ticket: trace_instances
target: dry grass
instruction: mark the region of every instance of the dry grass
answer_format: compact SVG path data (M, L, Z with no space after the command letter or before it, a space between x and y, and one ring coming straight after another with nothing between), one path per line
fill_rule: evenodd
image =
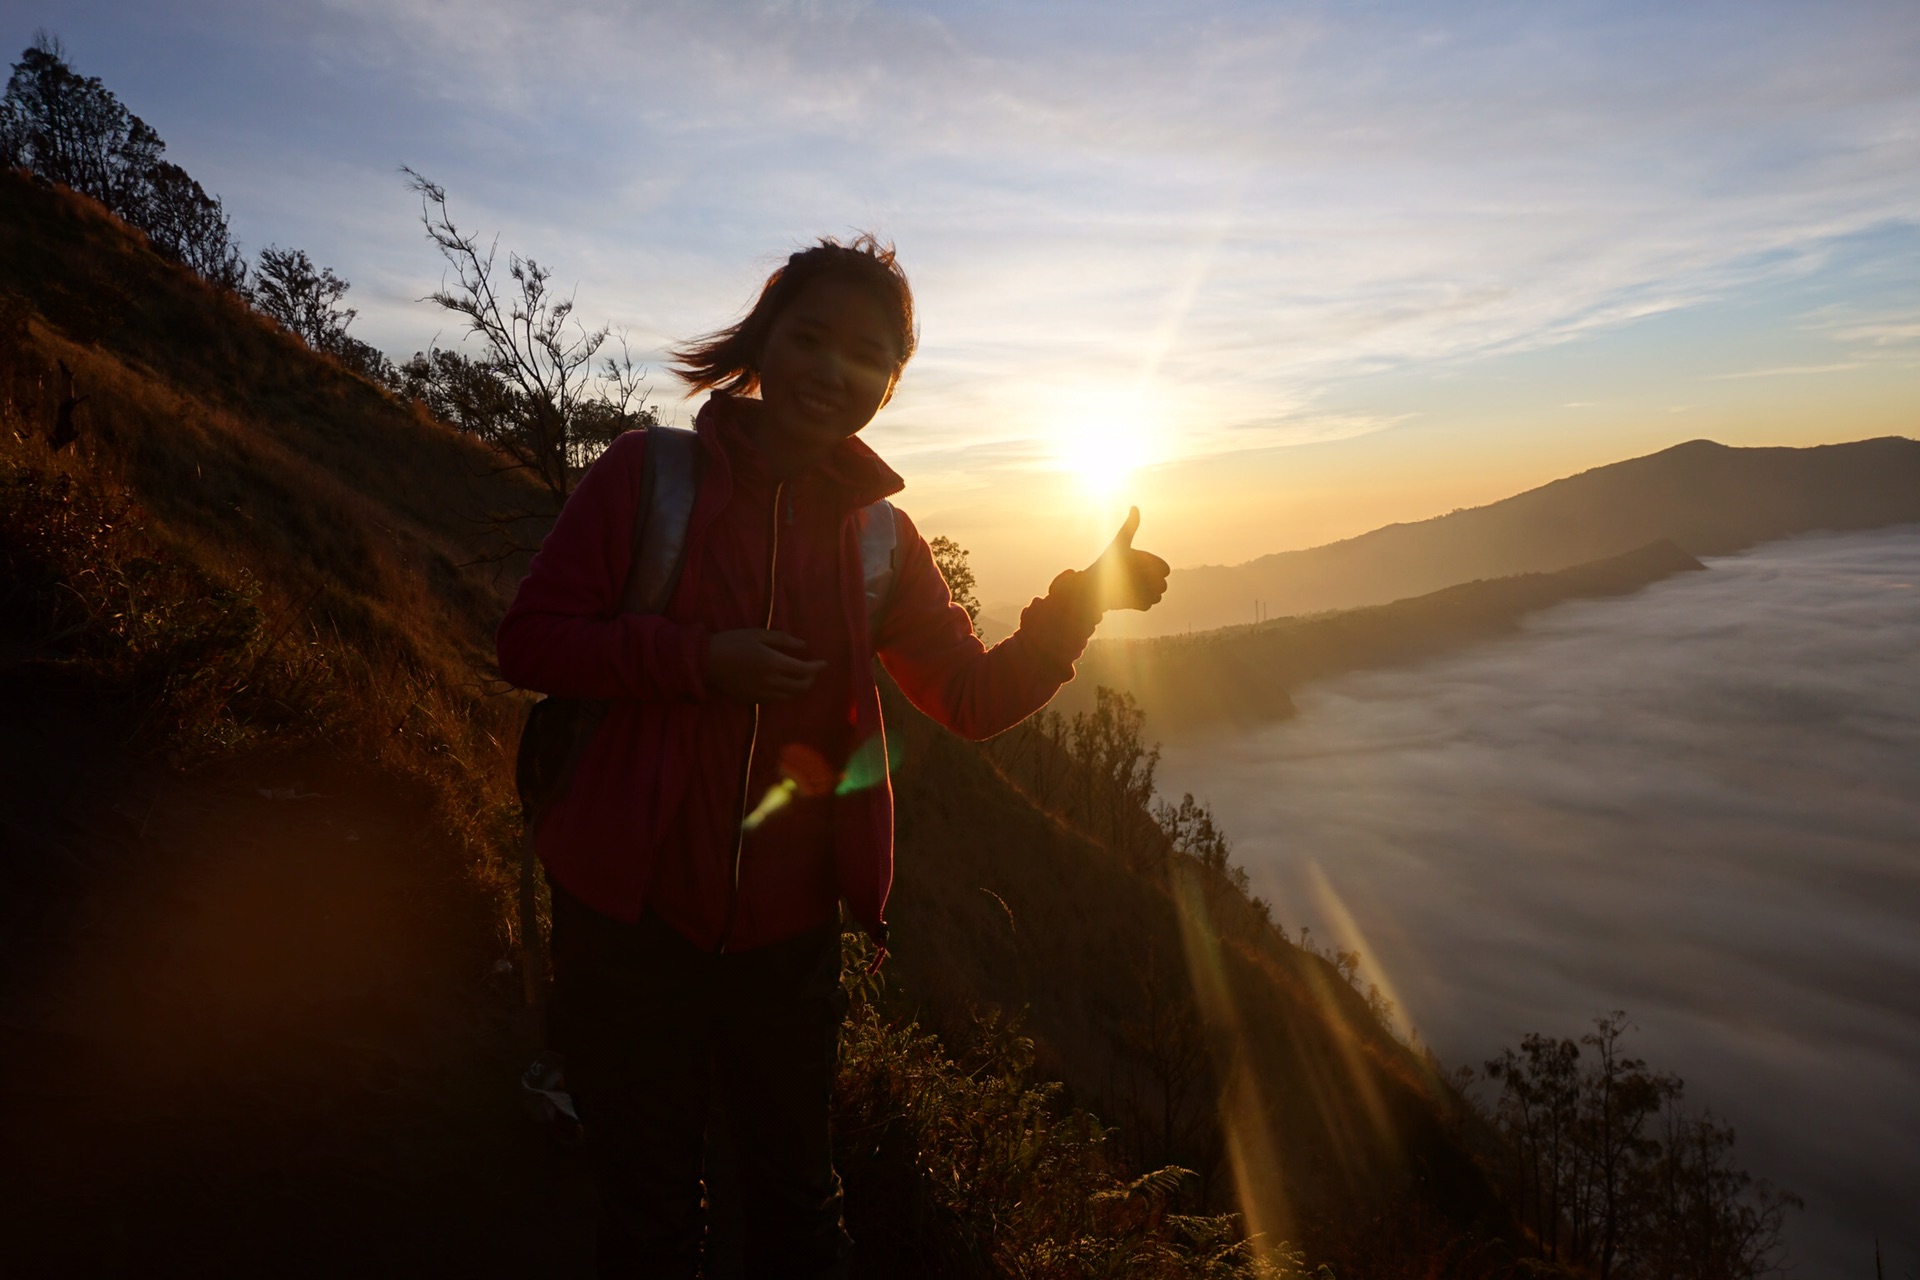
M519 564L510 546L538 529L542 495L489 452L311 352L239 303L157 256L93 203L0 174L0 489L8 571L7 658L85 679L131 737L187 768L239 754L323 744L423 783L493 906L502 943L513 944L510 857L518 834L509 758L524 703L493 679L490 633ZM58 453L49 445L68 387L70 370L78 440Z
M867 953L858 936L849 936L850 982L856 993L845 1037L835 1107L837 1160L847 1179L855 1233L864 1243L897 1254L888 1276L963 1277L1009 1276L1045 1280L1109 1277L1280 1280L1303 1275L1301 1254L1279 1241L1247 1239L1238 1215L1178 1212L1194 1174L1177 1166L1136 1173L1113 1129L1088 1111L1061 1105L1061 1085L1035 1077L1033 1042L999 1012L975 1014L962 1034L944 1041L888 1007L878 985L859 981Z

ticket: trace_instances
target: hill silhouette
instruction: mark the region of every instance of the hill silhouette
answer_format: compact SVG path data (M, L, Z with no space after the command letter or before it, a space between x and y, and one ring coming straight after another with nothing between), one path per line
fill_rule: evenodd
M1272 554L1238 565L1183 568L1173 573L1162 609L1107 629L1110 635L1136 637L1233 626L1247 620L1257 599L1270 618L1379 604L1469 581L1553 571L1614 556L1666 539L1695 557L1728 554L1763 541L1821 529L1861 529L1920 520L1920 440L1889 437L1812 448L1736 448L1701 439L1567 477L1500 501L1419 522L1396 524L1320 547Z
M0 829L7 840L0 1131L14 1159L0 1186L0 1223L17 1255L96 1272L162 1253L181 1268L285 1257L325 1270L414 1275L424 1266L577 1274L585 1182L517 1113L509 1072L530 1046L520 1002L511 854L517 842L509 756L526 699L492 681L490 631L545 519L538 488L483 445L407 406L169 261L95 203L0 172L0 680L12 712L0 729ZM1244 1206L1256 1225L1356 1274L1426 1274L1439 1258L1473 1257L1453 1274L1496 1274L1512 1224L1480 1167L1488 1132L1355 986L1352 962L1290 941L1201 827L1160 822L1102 753L1034 724L984 746L961 742L891 697L887 708L901 813L892 977L851 1030L841 1115L852 1222L870 1275L992 1275L1076 1248L1141 1259L1132 1275L1175 1275L1212 1248L1221 1275L1245 1274L1204 1215ZM1108 715L1103 742L1139 753L1139 722Z
M1294 713L1289 690L1305 682L1363 668L1402 665L1458 646L1514 633L1525 614L1568 600L1626 594L1675 573L1704 570L1703 564L1670 541L1663 540L1624 554L1562 570L1466 583L1387 604L1237 626L1195 635L1095 642L1079 666L1079 677L1055 703L1065 711L1093 706L1092 688L1106 686L1130 692L1158 730L1170 734L1193 733L1286 718Z

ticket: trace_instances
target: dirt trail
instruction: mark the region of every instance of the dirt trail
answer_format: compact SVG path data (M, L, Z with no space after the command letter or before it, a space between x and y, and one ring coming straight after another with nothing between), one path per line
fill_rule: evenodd
M184 778L126 759L72 717L10 695L0 738L0 889L0 1275L585 1275L590 1268L592 1197L577 1158L552 1146L520 1117L513 1074L525 1051L514 1020L514 976L501 975L417 796L317 757Z

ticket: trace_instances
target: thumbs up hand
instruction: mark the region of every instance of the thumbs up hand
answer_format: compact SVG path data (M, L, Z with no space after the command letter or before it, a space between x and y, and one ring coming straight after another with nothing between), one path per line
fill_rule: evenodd
M1166 590L1170 566L1160 557L1131 546L1140 522L1140 511L1133 506L1115 538L1084 573L1083 580L1090 588L1091 603L1101 611L1112 609L1148 609L1161 600Z

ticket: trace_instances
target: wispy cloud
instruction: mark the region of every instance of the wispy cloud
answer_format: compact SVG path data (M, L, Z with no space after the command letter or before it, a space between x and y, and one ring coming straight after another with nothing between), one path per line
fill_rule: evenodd
M1813 271L1834 238L1909 218L1920 205L1920 37L1896 7L1696 6L1664 11L1459 5L1378 11L1217 5L1203 19L1161 4L897 8L864 3L636 5L334 0L295 17L207 4L204 21L242 27L277 57L304 56L358 103L347 114L410 121L387 136L338 136L327 144L339 162L365 166L357 183L328 168L321 198L309 164L252 156L239 184L250 220L349 218L352 251L378 261L361 322L372 337L403 347L431 323L413 302L431 281L390 172L409 160L446 182L477 225L497 226L581 280L583 303L627 321L654 347L732 315L768 259L813 233L873 224L900 240L927 302L921 397L904 397L895 415L938 427L982 416L1027 431L1034 386L1148 381L1206 409L1181 425L1194 450L1286 440L1290 411L1344 376L1551 345L1703 301L1759 277ZM378 206L395 225L375 235L365 210Z
M1720 381L1825 374L1851 371L1863 367L1863 362L1843 362L1825 364L1780 366L1737 372L1711 375L1708 380Z
M1920 345L1920 312L1899 315L1841 325L1833 330L1833 335L1837 340L1864 344L1879 348Z

